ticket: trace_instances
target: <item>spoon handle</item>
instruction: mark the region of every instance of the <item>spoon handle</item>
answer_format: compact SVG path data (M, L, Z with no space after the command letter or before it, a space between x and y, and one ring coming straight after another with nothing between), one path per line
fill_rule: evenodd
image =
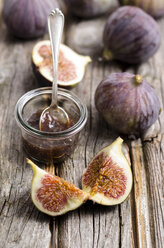
M64 16L62 12L57 8L54 10L52 10L48 18L48 27L51 45L52 51L53 69L53 79L52 92L52 96L51 105L58 107L57 106L57 89L58 73L58 69L59 51L60 45L63 31L64 21Z

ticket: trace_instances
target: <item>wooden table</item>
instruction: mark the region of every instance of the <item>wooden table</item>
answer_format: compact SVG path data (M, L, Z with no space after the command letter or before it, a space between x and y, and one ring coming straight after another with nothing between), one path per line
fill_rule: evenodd
M148 134L142 139L138 139L134 141L126 141L127 145L124 145L124 152L131 162L134 180L133 189L129 198L121 205L110 207L101 206L90 201L86 202L83 206L76 210L59 217L52 218L38 211L31 201L30 192L30 187L32 176L32 170L26 163L25 157L23 153L21 139L21 134L14 118L14 108L17 100L26 92L39 86L33 74L31 66L31 51L37 40L27 41L23 41L17 40L8 35L5 25L1 21L0 33L0 127L0 247L6 248L46 248L50 247L67 248L128 248L132 247L147 248L160 248L164 247L164 138L163 134L164 126L164 116L162 111L154 130L150 130ZM71 158L55 168L55 173L79 187L81 187L81 176L86 166L96 153L103 147L111 143L118 135L112 130L107 125L95 109L94 100L94 93L97 86L104 76L111 72L123 70L120 64L115 62L105 63L99 62L96 58L88 65L85 76L82 82L72 90L75 93L86 103L89 115L87 123L81 135L78 146ZM126 70L137 73L141 73L154 88L160 98L162 109L163 107L164 93L164 31L162 34L162 44L160 49L155 56L145 63L139 66L133 67L127 67ZM66 40L71 46L71 31L67 26ZM164 19L160 19L159 23L162 32L164 29ZM48 36L43 37L45 40Z

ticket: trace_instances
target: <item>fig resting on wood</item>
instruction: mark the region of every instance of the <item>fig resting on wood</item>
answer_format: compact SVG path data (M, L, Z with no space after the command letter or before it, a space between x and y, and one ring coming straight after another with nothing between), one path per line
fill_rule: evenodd
M164 15L164 1L162 0L119 0L120 4L123 5L131 5L136 6L141 8L145 11L151 15L156 18L158 18Z
M160 111L160 103L158 98L154 90L140 75L136 75L126 72L122 73L115 73L109 74L106 78L101 81L96 90L95 95L95 104L97 109L102 115L109 125L119 132L124 134L131 135L138 137L142 135L158 118Z
M91 58L88 56L84 56L80 55L75 52L70 48L67 46L61 43L60 48L59 56L58 73L58 85L62 87L70 87L74 86L79 83L82 79L84 75L85 71L85 68L88 63L91 62ZM52 58L52 53L49 40L42 40L44 41L39 41L34 47L32 53L32 63L34 72L37 78L39 83L44 86L52 86L53 77Z
M27 158L27 162L32 166L33 172L33 177L31 187L31 197L33 202L38 209L44 213L52 216L56 216L60 215L77 208L87 200L89 199L102 205L114 205L122 203L126 199L130 192L132 187L132 175L130 165L124 155L122 151L122 146L123 140L119 137L110 145L101 150L91 161L82 177L82 186L83 190L81 190L70 183L61 178L51 174L41 169L28 159Z
M106 147L100 151L98 153L93 159L88 166L82 178L82 188L85 192L90 194L89 199L90 199L100 204L105 205L114 205L122 203L127 197L131 191L132 185L132 174L130 166L122 151L122 146L123 140L119 137L109 146Z
M74 0L64 0L64 1L69 12L79 17L86 18L92 18L104 14L110 10L112 8L116 6L115 2L112 0Z
M52 216L56 216L61 215L69 211L73 210L77 208L84 202L88 199L89 196L90 195L77 188L71 183L68 182L61 178L51 174L41 169L28 159L27 162L32 166L33 172L33 177L31 187L31 197L33 202L38 209L43 212L47 214Z
M7 26L8 30L15 36L19 38L25 39L29 39L39 37L43 35L46 32L48 28L47 21L48 16L52 9L54 9L59 6L57 0L5 0L4 2L3 13L2 11L4 21Z
M110 15L105 26L103 38L104 44L104 57L106 60L115 59L124 62L132 64L136 64L145 61L154 55L160 46L161 38L160 30L157 22L149 15L139 8L130 6L126 6L118 8L115 12Z

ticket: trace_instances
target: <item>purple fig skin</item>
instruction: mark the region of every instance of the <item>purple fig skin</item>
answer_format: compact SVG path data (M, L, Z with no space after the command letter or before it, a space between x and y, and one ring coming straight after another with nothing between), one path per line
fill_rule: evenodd
M138 0L140 1L136 0L119 0L120 4L123 5L132 5L138 7L139 7L149 14L153 16L155 18L159 18L164 15L164 1L162 0Z
M104 54L105 57L113 58L127 63L134 64L140 63L147 60L155 54L158 49L160 45L161 40L161 36L158 24L153 18L142 10L136 7L126 6L125 7L121 7L116 10L109 18L105 26L103 38L105 47Z
M95 17L101 15L105 13L110 9L112 1L110 0L103 0L105 1L99 0L64 0L65 3L68 9L68 11L75 15L79 17L86 18L90 18Z
M3 13L3 18L6 25L9 31L10 32L15 36L19 38L25 39L29 39L39 37L43 35L48 30L47 19L52 9L53 9L59 6L56 0L11 0L5 0L2 15Z
M159 115L160 111L160 104L159 100L156 95L154 90L141 76L137 76L127 72L122 73L113 73L106 77L98 86L95 93L95 104L97 109L103 116L109 125L119 132L124 134L133 135L136 137L141 136L157 119ZM138 79L135 78L138 77Z

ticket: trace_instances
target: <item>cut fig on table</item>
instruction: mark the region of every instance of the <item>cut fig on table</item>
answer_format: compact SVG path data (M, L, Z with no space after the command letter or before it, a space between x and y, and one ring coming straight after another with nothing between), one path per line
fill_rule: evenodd
M77 188L71 183L68 182L61 178L51 174L41 169L32 162L31 160L27 159L28 165L29 163L32 167L33 171L33 177L31 187L31 197L34 204L39 210L47 214L52 216L56 216L61 215L69 211L73 210L77 208L81 205L89 198L88 194Z
M127 160L124 155L122 151L122 146L123 140L119 137L109 146L104 148L95 156L88 166L82 178L82 188L85 192L90 194L89 200L90 199L100 204L105 205L114 205L122 203L126 199L130 192L132 187L132 174L129 162Z
M88 63L91 62L91 58L88 56L84 56L80 55L75 52L70 48L67 46L61 43L60 48L59 56L58 73L58 85L62 87L69 87L74 86L79 83L82 79L84 75L85 71L85 68ZM41 85L50 86L52 85L53 77L52 58L52 54L49 40L45 40L37 43L34 47L32 53L32 63L34 71L35 74L38 80Z

